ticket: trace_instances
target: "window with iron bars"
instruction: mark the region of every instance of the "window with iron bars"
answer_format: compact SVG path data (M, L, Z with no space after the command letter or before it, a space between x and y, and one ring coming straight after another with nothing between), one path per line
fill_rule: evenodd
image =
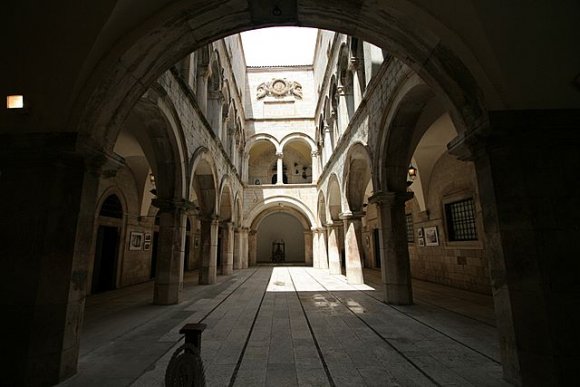
M477 240L477 236L474 201L473 198L470 198L446 204L445 205L445 209L447 224L447 233L449 241L472 241Z
M406 223L407 235L407 239L408 243L414 243L414 230L413 219L412 214L406 214Z

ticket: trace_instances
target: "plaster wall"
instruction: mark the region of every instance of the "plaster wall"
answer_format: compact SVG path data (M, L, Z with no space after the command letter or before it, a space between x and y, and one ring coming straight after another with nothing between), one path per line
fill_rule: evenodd
M283 241L285 244L285 262L305 262L304 235L304 230L301 223L292 215L284 213L275 213L268 216L261 222L257 232L257 262L271 262L272 254L272 243L275 241Z

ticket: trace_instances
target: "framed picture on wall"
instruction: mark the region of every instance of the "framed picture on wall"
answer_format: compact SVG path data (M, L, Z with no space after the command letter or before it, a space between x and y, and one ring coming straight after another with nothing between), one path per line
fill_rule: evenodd
M144 241L146 242L150 242L151 240L151 235L150 233L146 233L144 237Z
M418 228L417 231L418 238L423 238L424 236L423 228Z
M130 237L129 250L141 250L143 249L144 239L144 233L142 232L130 232Z
M143 244L144 250L148 251L146 250L150 250L151 246L151 242L144 242L144 246Z
M437 229L436 225L431 227L425 227L424 229L426 246L439 246L439 242Z
M425 239L423 238L418 238L418 244L420 247L424 247L425 245Z

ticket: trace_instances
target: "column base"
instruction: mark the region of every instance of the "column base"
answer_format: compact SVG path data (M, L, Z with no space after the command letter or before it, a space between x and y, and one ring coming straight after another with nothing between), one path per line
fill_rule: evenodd
M389 304L398 305L413 305L413 300L412 293L410 285L400 284L388 284L384 283L385 293L385 302Z
M180 296L181 284L179 283L165 285L163 284L155 284L154 300L154 304L159 305L169 305L178 304L180 301Z
M226 265L222 267L222 274L225 275L229 275L233 274L233 265Z

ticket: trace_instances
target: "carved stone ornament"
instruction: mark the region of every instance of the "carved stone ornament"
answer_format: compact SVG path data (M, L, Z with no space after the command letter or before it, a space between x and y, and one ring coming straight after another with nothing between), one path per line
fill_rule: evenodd
M256 97L259 100L267 96L279 98L287 96L293 96L298 99L303 99L302 89L302 85L295 81L288 81L286 78L282 79L273 78L270 82L265 82L260 84L257 88L257 93Z

